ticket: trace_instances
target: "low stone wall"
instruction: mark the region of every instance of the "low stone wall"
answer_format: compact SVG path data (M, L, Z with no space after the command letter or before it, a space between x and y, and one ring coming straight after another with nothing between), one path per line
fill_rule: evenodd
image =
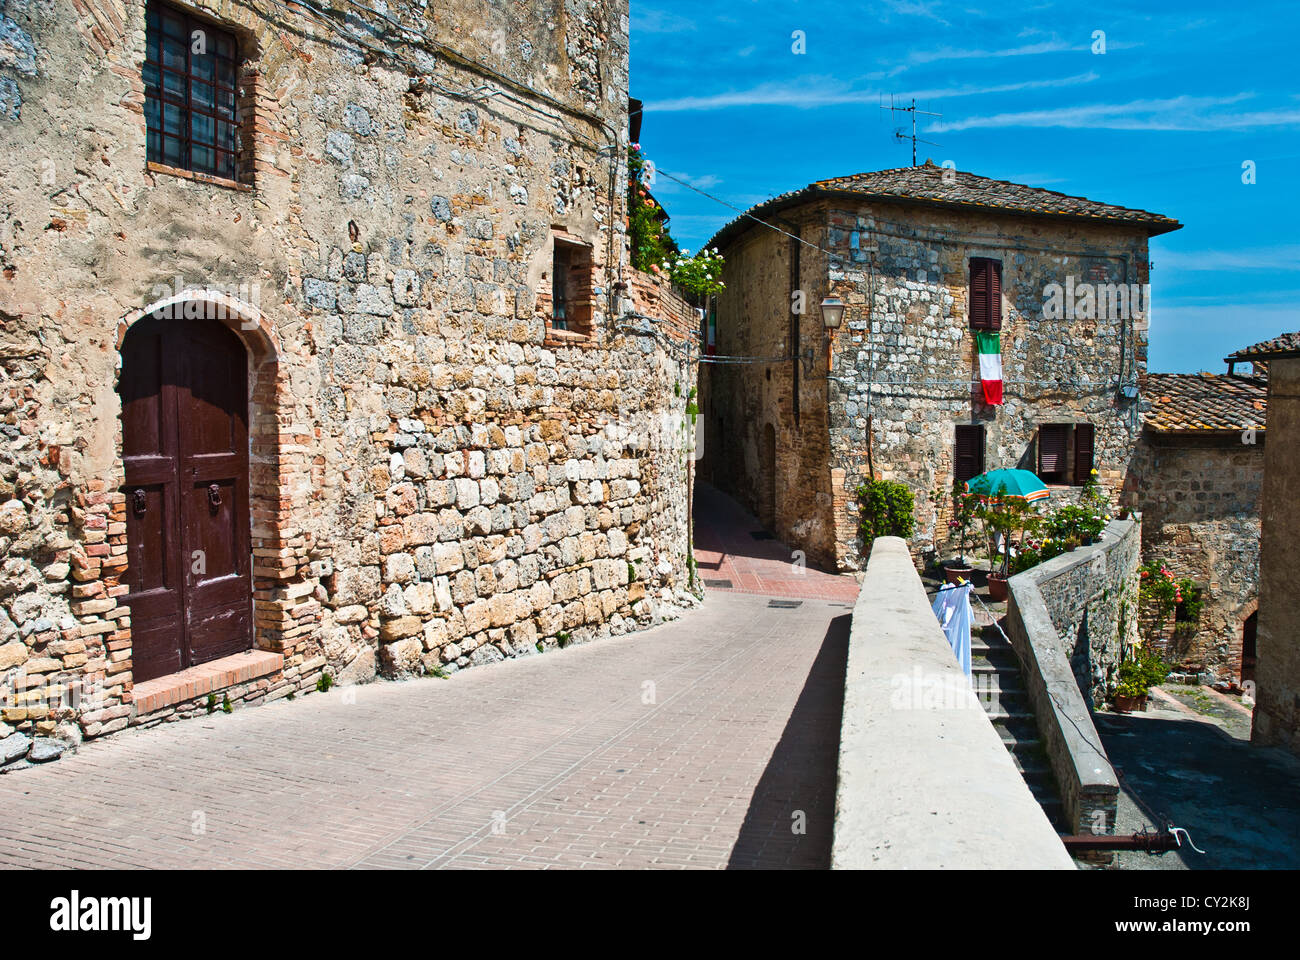
M1136 638L1137 574L1141 540L1141 523L1131 520L1110 522L1101 542L1061 555L1010 579L1006 630L1022 665L1025 685L1057 783L1071 832L1114 832L1118 782L1092 720L1090 700L1098 704L1106 698L1126 648Z
M853 615L848 656L838 772L832 863L834 869L1073 869L1073 863L1044 812L1034 798L960 668L937 623L905 543L898 537L876 539Z

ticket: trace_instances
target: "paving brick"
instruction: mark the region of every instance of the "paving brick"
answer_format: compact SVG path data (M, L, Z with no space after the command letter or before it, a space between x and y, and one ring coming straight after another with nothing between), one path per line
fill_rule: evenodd
M644 634L605 639L452 676L367 685L329 692L145 731L90 744L55 764L0 777L0 867L170 867L581 868L826 867L828 858L848 617L844 607L811 599L796 610L769 610L765 598L717 592L696 612ZM807 835L790 832L794 810L807 814ZM642 703L643 681L655 681L655 703Z

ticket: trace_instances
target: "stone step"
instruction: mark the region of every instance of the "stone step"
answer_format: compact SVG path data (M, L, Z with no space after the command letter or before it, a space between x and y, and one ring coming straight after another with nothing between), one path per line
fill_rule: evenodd
M1012 717L1006 717L994 721L994 727L1008 749L1022 750L1033 749L1041 750L1041 742L1036 724L1031 717L1022 718Z
M1034 715L1028 710L1008 710L999 705L985 704L984 711L995 727L1001 722L1008 721L1021 721L1034 724Z
M1054 781L1054 775L1048 761L1041 754L1031 751L1018 752L1013 750L1008 750L1015 765L1027 782L1032 778L1046 777Z

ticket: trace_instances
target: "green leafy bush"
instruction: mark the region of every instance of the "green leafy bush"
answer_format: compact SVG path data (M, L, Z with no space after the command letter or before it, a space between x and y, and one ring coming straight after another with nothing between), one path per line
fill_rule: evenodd
M1150 688L1164 682L1170 671L1170 665L1154 651L1143 646L1134 650L1129 658L1125 659L1118 669L1116 692L1117 696L1138 697L1147 695Z
M856 492L859 504L859 528L866 544L881 536L895 536L907 539L913 535L915 527L914 494L905 484L896 481L872 479L859 486Z

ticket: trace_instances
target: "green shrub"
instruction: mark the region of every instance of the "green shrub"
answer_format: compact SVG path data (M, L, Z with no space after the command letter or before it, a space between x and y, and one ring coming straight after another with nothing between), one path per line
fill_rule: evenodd
M872 479L858 487L857 494L859 505L859 529L867 546L875 539L884 536L895 536L908 539L913 535L915 527L914 494L905 484L896 481Z

